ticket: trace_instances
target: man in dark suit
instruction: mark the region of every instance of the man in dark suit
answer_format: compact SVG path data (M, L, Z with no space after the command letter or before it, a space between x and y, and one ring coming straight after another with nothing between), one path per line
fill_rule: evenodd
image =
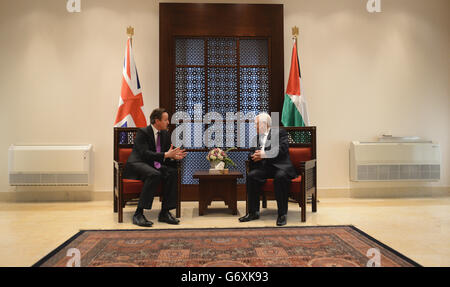
M297 176L296 171L289 157L289 151L288 134L283 128L271 128L271 119L269 115L265 113L261 113L255 119L257 131L256 142L257 140L256 148L252 148L250 155L250 170L247 176L247 187L248 203L249 209L247 214L239 219L240 222L244 222L259 219L260 199L261 188L268 178L273 178L275 195L278 209L277 226L285 225L287 222L288 200L291 180Z
M174 217L169 211L176 208L177 192L177 175L176 160L181 160L186 156L186 152L178 148L173 148L170 135L167 130L169 123L169 117L167 112L163 109L154 109L150 116L150 125L137 131L132 152L129 157L125 167L124 178L142 180L144 183L137 209L133 217L133 224L141 226L151 227L153 223L145 218L143 213L144 209L151 209L154 196L160 182L164 182L162 194L162 207L157 221L173 224L179 224L179 220Z

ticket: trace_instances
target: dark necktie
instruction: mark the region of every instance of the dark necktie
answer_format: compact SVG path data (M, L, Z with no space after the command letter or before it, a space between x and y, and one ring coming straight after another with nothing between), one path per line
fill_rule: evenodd
M257 137L257 148L255 149L260 150L261 150L262 147L261 143L262 139L260 134L258 134Z
M157 134L156 147L156 152L161 152L161 146L160 133L158 130ZM154 164L155 168L158 169L161 167L161 163L155 161Z

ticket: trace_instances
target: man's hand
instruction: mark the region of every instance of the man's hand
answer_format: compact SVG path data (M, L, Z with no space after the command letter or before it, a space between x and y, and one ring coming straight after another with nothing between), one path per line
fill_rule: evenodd
M174 150L173 145L171 145L170 149L164 154L164 158L170 158L176 160L180 160L184 158L187 154L188 153L184 150L186 149L175 148Z
M255 153L251 155L251 159L255 162L261 161L263 158L263 152L262 154L261 150L257 150L256 152L255 150Z

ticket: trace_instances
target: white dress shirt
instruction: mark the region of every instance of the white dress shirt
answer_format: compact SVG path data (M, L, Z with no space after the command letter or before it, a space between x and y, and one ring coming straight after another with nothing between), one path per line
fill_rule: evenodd
M263 137L259 139L262 141L260 142L261 146L261 158L265 158L266 157L265 152L265 146L269 132L270 132L270 127L269 130L261 136Z
M155 148L157 145L157 133L160 131L158 130L152 125L151 126L153 130L155 143Z

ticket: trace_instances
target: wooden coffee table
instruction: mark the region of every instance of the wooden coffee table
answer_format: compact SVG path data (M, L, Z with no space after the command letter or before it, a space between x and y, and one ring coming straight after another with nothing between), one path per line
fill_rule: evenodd
M204 212L213 200L223 200L230 210L232 210L232 215L237 215L237 178L242 178L243 174L238 171L230 171L226 174L211 174L206 170L199 170L194 173L193 178L199 179L199 216L204 215Z

